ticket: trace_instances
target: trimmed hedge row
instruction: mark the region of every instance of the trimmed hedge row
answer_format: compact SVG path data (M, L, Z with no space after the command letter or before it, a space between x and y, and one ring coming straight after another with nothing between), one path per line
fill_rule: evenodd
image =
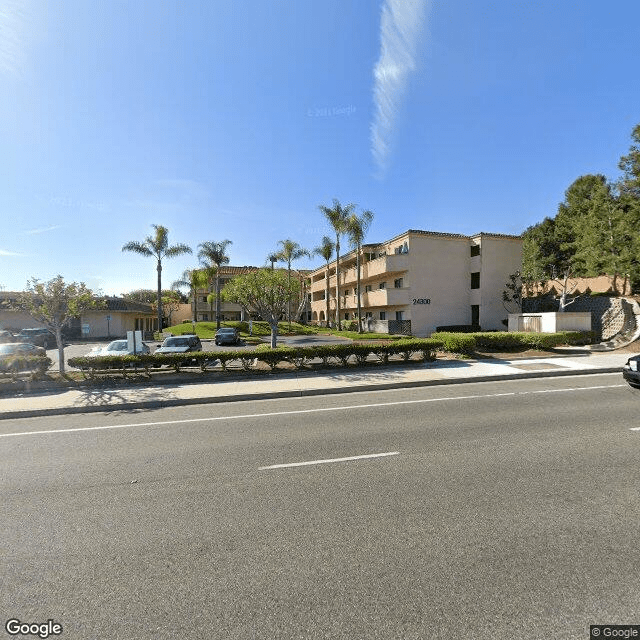
M582 345L592 343L596 337L595 332L566 331L555 333L506 332L481 332L470 334L446 333L435 333L431 337L441 340L446 351L469 354L477 348L483 348L495 350L503 349L507 350L519 347L523 347L535 349L550 349L562 345Z
M398 355L407 362L415 355L427 360L434 360L436 351L444 346L441 340L430 338L427 339L402 339L389 344L362 344L356 343L312 346L308 347L291 347L281 346L273 350L266 345L260 345L255 349L212 352L194 352L182 354L148 354L120 356L80 357L69 358L68 364L94 375L97 371L110 371L117 370L124 373L142 369L149 374L151 369L168 366L178 372L182 367L195 366L203 370L211 369L219 363L224 371L230 362L239 361L243 369L251 370L257 362L263 362L273 370L283 361L292 364L297 368L302 368L317 358L322 360L323 365L327 365L331 362L346 366L352 361L361 366L372 356L376 356L379 361L386 363L391 355Z
M52 364L52 360L46 356L32 356L17 355L6 358L0 361L0 373L7 375L14 376L20 373L26 372L30 372L34 374L42 374L46 372Z

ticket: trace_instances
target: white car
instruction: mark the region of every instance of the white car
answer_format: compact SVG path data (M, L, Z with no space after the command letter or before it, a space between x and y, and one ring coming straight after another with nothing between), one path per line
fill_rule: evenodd
M95 346L85 357L112 356L134 355L133 350L130 350L128 340L122 339L113 341L106 346ZM143 342L136 345L136 354L150 354L150 347L145 343Z

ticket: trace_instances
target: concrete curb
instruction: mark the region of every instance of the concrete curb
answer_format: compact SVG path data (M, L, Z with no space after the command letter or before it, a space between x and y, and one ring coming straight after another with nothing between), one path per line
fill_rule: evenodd
M583 370L561 370L525 372L514 374L504 374L440 379L354 385L341 387L306 389L285 391L244 393L228 396L216 396L192 398L125 402L117 405L81 406L5 411L0 416L0 420L23 418L90 413L101 413L121 411L133 411L145 409L155 409L202 404L216 404L242 401L343 394L345 393L378 391L402 388L415 388L431 386L454 385L482 382L493 382L507 380L594 375L608 373L620 373L620 366L602 367Z

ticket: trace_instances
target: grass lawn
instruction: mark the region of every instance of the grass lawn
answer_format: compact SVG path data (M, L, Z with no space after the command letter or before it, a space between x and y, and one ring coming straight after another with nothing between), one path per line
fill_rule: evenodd
M288 321L278 323L279 335L315 335L320 334L333 335L355 340L376 340L387 339L396 340L407 336L391 336L387 334L364 333L360 334L355 331L339 331L331 329L292 322L290 332ZM216 332L216 322L203 322L195 323L195 333L202 339L213 339ZM249 336L249 326L247 321L221 321L221 327L234 327L238 329L242 338L246 340ZM270 336L271 332L268 322L263 321L253 321L252 336L257 338ZM189 322L175 325L164 330L174 335L193 334L193 324Z

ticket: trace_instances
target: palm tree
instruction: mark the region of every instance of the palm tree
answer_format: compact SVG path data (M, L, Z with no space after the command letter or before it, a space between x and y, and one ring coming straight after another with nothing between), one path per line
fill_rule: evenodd
M274 269L274 265L279 259L279 254L276 252L271 252L267 257L267 261L271 262L271 267L272 271Z
M357 308L358 332L362 334L361 311L361 299L360 266L361 250L364 238L373 220L374 216L373 212L365 209L359 217L356 213L352 213L348 220L347 227L347 234L351 245L356 251L357 289Z
M312 255L317 255L323 258L326 264L325 283L325 292L326 314L325 318L328 327L330 310L329 309L329 267L332 255L335 249L335 243L327 236L323 236L321 245L313 249Z
M310 257L309 251L300 246L297 242L295 242L290 239L277 241L281 248L276 254L278 261L287 263L287 280L288 290L290 293L291 289L290 283L291 281L291 266L292 262L305 256ZM289 331L291 331L291 298L288 299L288 315Z
M216 318L217 328L220 328L220 266L230 263L230 259L226 252L228 246L232 244L232 241L226 239L220 242L213 241L201 243L199 246L198 258L203 262L205 268L215 268L216 298Z
M168 241L168 229L161 225L154 225L155 234L146 238L143 242L132 241L127 243L122 247L122 251L130 251L148 257L155 257L157 261L157 302L158 324L158 331L162 331L162 288L161 284L162 264L162 259L166 257L171 258L186 254L192 254L192 249L184 244L180 244L169 246Z
M347 223L356 206L355 204L349 204L343 207L337 199L333 199L333 208L327 207L323 205L319 205L320 210L331 225L336 235L336 241L335 245L336 253L336 322L338 330L341 330L339 285L340 286L340 267L339 263L340 257L340 237L347 232Z
M194 326L197 321L197 290L203 287L207 286L208 282L205 275L201 270L194 269L184 271L180 280L175 281L172 285L172 289L189 288L191 297L193 302L193 317L192 319Z

